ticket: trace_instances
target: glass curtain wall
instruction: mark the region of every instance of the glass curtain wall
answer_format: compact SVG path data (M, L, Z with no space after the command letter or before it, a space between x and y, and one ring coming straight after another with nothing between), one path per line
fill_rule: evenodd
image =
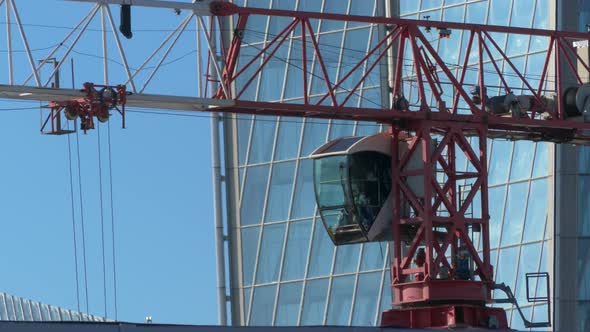
M240 308L246 325L378 325L381 311L390 307L391 297L388 264L388 245L376 243L334 247L317 216L312 185L312 167L309 154L326 141L340 136L373 134L382 128L369 124L309 119L284 119L260 116L234 116L238 144L235 163L239 176L239 198L235 206L227 207L239 215L240 256L239 272L239 290L244 301ZM548 242L553 237L547 219L551 208L549 188L553 181L549 144L496 140L488 142L489 157L492 264L495 268L496 280L510 285L520 302L525 303L524 272L548 271ZM396 2L403 18L437 20L544 28L549 28L548 13L549 0L492 0L488 1L422 0ZM245 92L251 100L286 100L301 103L302 69L296 65L301 49L301 40L296 31L254 82ZM333 80L373 45L378 32L377 27L317 21L312 23L325 46L329 76ZM240 5L367 15L384 15L384 1L348 0L243 0L234 2ZM548 40L523 37L497 36L513 61L531 81L539 77ZM245 46L241 52L241 63L248 62L277 32L277 21L264 17L252 17L245 32ZM459 32L454 32L449 39L439 40L434 31L430 40L444 60L457 70L466 54L457 51L468 39ZM349 104L381 107L380 73L375 72ZM411 103L417 96L412 76L404 75L404 91ZM311 94L322 93L319 68L312 66ZM546 309L524 306L528 318L542 319ZM508 307L508 320L514 328L523 328L519 316ZM466 82L477 83L477 67L474 59L466 76ZM501 82L493 82L493 70L489 64L485 84L499 86ZM510 83L516 94L522 86L517 78ZM467 168L467 160L460 160L459 164ZM507 65L502 68L507 73L511 72Z
M329 238L316 211L312 179L313 169L309 153L329 140L344 136L374 134L382 129L376 124L310 119L240 116L234 117L238 144L236 165L239 169L239 200L238 204L241 265L240 273L244 323L248 325L374 325L378 323L382 307L389 307L390 301L389 278L386 268L387 245L377 243L336 248ZM350 70L376 42L379 34L377 26L330 21L314 20L311 24L318 37L329 78L333 82ZM243 95L252 100L280 100L298 103L302 102L301 33L297 28ZM384 15L384 2L380 0L245 0L233 2L239 5L292 10L363 15ZM248 23L240 56L239 66L249 61L278 33L285 20L252 15ZM355 95L347 102L347 106L381 108L381 74L376 68ZM307 72L312 73L309 86L312 103L327 92L320 67L315 60ZM344 98L351 87L344 84L335 97ZM314 58L310 38L307 37L308 60ZM359 78L365 73L366 67L354 73ZM245 79L236 83L237 88L246 85Z

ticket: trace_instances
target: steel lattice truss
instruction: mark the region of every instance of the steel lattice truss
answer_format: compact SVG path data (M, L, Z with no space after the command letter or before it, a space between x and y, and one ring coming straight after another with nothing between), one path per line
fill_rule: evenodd
M588 42L590 34L445 22L440 22L238 7L229 3L204 1L197 5L136 0L133 4L151 3L155 7L176 6L195 10L157 47L135 71L131 70L118 34L113 34L127 77L125 82L135 94L128 99L128 104L160 108L379 122L392 126L392 154L394 257L392 268L392 283L396 304L429 303L486 303L492 301L493 273L490 258L486 139L490 137L590 144L590 123L584 121L583 110L579 109L580 117L567 113L573 102L566 100L568 86L583 86L590 75L590 67L572 43ZM199 27L196 38L204 37L197 54L208 53L212 77L199 83L198 94L190 97L148 95L144 93L181 34L194 17ZM11 24L7 18L9 66L8 85L0 87L0 95L28 99L65 100L80 96L73 90L44 89L50 84L39 79L39 71L67 40L74 37L55 70L63 63L97 13L101 11L104 27L108 22L112 31L116 31L109 6L100 1L40 64L34 63L14 0L0 0L14 16L32 72L20 85L13 80L10 44ZM381 33L370 49L338 78L330 74L322 33L314 28L316 20L344 22L379 26ZM246 91L280 54L280 49L288 41L296 41L301 45L300 52L289 64L300 68L303 97L301 101L250 100ZM499 37L525 35L548 40L543 69L539 67L538 78L532 79L523 73L500 46ZM358 107L350 102L373 73L384 68L391 72L390 82L391 102L378 108ZM442 43L452 33L461 33L468 41L459 52L465 55L458 69L445 62L425 35L424 31L437 31ZM256 16L274 19L278 33L268 37L252 58L241 56L249 30L249 22ZM442 279L438 277L444 269L456 274L457 266L453 259L460 250L467 250L475 263L476 280ZM516 93L525 97L511 104L512 112L497 114L489 109L494 96L486 96L486 87L499 79L501 95L506 96ZM452 322L413 321L407 311L399 311L383 317L385 324L420 327L445 326ZM135 76L166 46L166 50L141 86ZM415 82L419 102L412 106L404 97L403 85L408 81ZM233 35L229 43L214 32L224 21L232 25ZM470 163L470 172L458 172L455 163L456 153L463 153ZM411 264L420 245L426 248L425 264L414 268ZM481 233L482 253L478 251L468 230L476 228ZM421 166L408 170L407 163L413 155L421 155ZM416 175L424 179L421 190L412 189L408 183ZM467 71L476 67L477 82L466 82ZM481 216L473 216L467 211L475 204L481 207ZM322 83L321 92L312 94L311 80ZM401 141L409 143L409 151L401 153L398 148ZM470 187L460 193L458 181L470 182ZM409 248L404 250L402 236L410 233ZM504 63L514 74L509 78L501 69ZM104 81L108 80L108 65L104 60ZM106 32L103 30L103 46L106 58ZM411 280L414 275L420 275L422 280ZM513 88L514 80L523 88ZM473 89L480 91L476 101ZM200 66L198 77L204 77ZM564 77L572 77L571 85ZM550 80L553 72L558 79ZM109 2L121 4L123 0Z

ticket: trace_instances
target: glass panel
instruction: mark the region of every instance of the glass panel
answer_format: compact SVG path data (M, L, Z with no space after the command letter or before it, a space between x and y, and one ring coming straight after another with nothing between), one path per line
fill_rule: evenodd
M237 134L239 161L239 165L245 164L246 160L246 156L247 150L249 146L249 139L253 117L249 115L244 115L238 114L234 116L236 116L237 126L237 130L238 134Z
M536 0L536 4L535 11L533 27L541 29L549 29L549 17L550 19L549 10L551 7L550 0Z
M510 3L505 0L489 0L490 4L489 6L488 23L489 24L493 25L508 26L508 22L509 16L507 15L510 5Z
M304 134L302 147L301 152L301 157L305 157L310 155L313 151L326 142L326 132L328 123L327 120L315 119L307 119L304 128Z
M41 304L41 312L42 320L45 321L50 321L51 319L48 305L44 304Z
M359 255L360 248L360 244L355 245L351 245L341 246L337 247L336 260L333 274L351 273L357 271Z
M248 288L250 287L244 289L244 315L247 317L249 317L249 311L252 288Z
M578 224L577 230L579 236L590 236L590 209L587 207L590 206L590 195L588 195L590 186L590 176L579 175L577 183L578 199L577 206L578 212L578 216L577 220Z
M7 313L6 300L5 295L4 293L0 293L0 319L3 320L9 320Z
M295 161L291 162L274 164L273 166L271 182L266 212L266 215L265 222L287 220L290 205L295 167Z
M531 182L531 186L529 191L529 195L526 220L525 229L523 233L523 241L526 242L540 240L542 239L547 219L548 211L550 203L548 199L548 183L547 179L539 179Z
M346 204L345 191L348 174L347 169L347 155L336 156L326 157L318 159L314 159L314 174L315 180L314 182L319 208L339 207Z
M311 235L311 220L299 222L292 222L289 226L289 231L282 275L282 280L302 279L305 275L305 270L309 248L309 242Z
M273 313L277 286L273 285L271 286L256 287L254 291L251 316L250 320L249 325L256 326L268 326L272 324Z
M315 197L313 189L313 165L311 159L300 160L293 201L293 205L291 218L304 218L313 216L315 205Z
M319 218L316 218L313 240L309 266L308 277L315 277L327 275L329 274L331 269L334 246L323 226Z
M350 136L352 135L354 127L354 122L341 120L333 120L331 126L330 131L329 140L333 140L337 138L345 137Z
M301 302L302 282L293 283L281 284L280 289L279 298L277 308L275 326L293 326L297 325Z
M33 320L36 321L41 321L40 307L38 302L32 301L31 305ZM0 306L2 303L3 302L0 302ZM0 312L1 314L1 310Z
M534 151L535 146L533 142L531 141L520 140L520 141L515 142L514 149L514 155L512 161L512 165L510 175L510 180L515 181L523 179L530 177Z
M577 298L580 300L590 300L590 240L586 239L578 239L577 250L578 250L577 257L577 275L578 285Z
M32 301L25 299L22 300L23 315L23 319L26 321L33 321L33 319L31 311L31 307L30 302Z
M372 272L374 273L363 274L359 274L354 307L353 311L352 322L352 326L374 326L375 312L377 308L379 292L379 287L381 280L382 272Z
M590 302L577 302L576 305L577 317L584 317L584 319L580 319L576 322L576 326L578 326L577 331L590 331ZM545 313L545 316L547 316L546 312L546 308L543 308ZM537 313L537 309L535 309L535 317Z
M418 11L420 2L418 1L399 1L400 11L400 15L404 15L409 13Z
M500 249L500 254L496 275L496 283L501 283L503 282L507 285L512 289L514 289L515 277L517 262L519 251L519 247L511 247L511 248ZM503 293L498 291L497 294L495 290L494 296L501 299L504 295Z
M380 311L382 312L384 311L392 308L392 304L393 300L391 289L391 285L390 270L388 269L383 273L385 273L384 277L384 281L382 286L381 295L381 302Z
M253 101L256 100L256 87L259 76L252 80L252 81L246 88L246 85L259 67L261 63L259 59L256 59L241 75L236 78L236 93L242 93L240 99ZM245 33L243 43L259 42L263 34L254 32L260 29L256 27L266 26L264 25L257 25L256 21L266 20L266 18L259 15L254 15L249 18L246 28L254 33ZM240 70L260 52L259 46L253 46L251 47L242 47L240 50L240 55L238 61L238 70Z
M8 316L8 320L15 321L16 319L15 311L14 308L13 297L9 295L6 295L6 305Z
M267 162L271 160L273 144L277 119L273 116L255 116L254 129L251 139L251 145L249 157L249 163L252 164Z
M526 330L524 324L520 315L518 314L516 310L513 310L511 324L510 322L510 327L518 331L524 331ZM522 308L522 310L524 317L528 319L530 321L531 317L532 307L524 307L526 308Z
M492 146L492 154L489 169L489 185L492 185L501 183L505 183L507 180L510 162L512 147L513 143L505 140L495 139Z
M385 259L385 255L387 248L387 244L379 242L369 242L363 244L363 251L361 264L360 271L365 271L369 270L382 269L384 264Z
M526 273L534 273L538 272L539 264L541 253L541 243L536 243L522 246L516 287L514 291L515 296L519 303L527 303L526 296ZM536 279L530 279L531 285L529 286L529 290L534 292L536 288Z
M257 224L261 222L267 184L269 174L269 165L263 165L261 166L249 167L246 172L246 182L242 197L240 216L240 222L242 226L247 225Z
M72 311L72 320L75 321L81 321L82 319L80 315L81 314L75 311Z
M525 210L523 207L525 206L528 192L528 182L524 182L522 183L511 184L509 187L505 213L504 218L504 224L502 230L502 239L501 241L502 245L506 245L518 243L520 242L523 231Z
M258 266L257 270L256 283L267 283L278 280L281 256L283 250L284 236L286 224L284 223L278 224L268 225L263 228L263 237L259 255L258 256Z
M500 186L500 187L489 188L489 207L490 219L489 224L490 244L491 248L498 247L503 215L506 186Z
M332 284L326 324L329 325L348 325L350 315L352 298L354 290L355 276L351 274L351 276L338 277L333 279Z
M71 318L69 310L64 309L60 309L60 311L61 317L63 321L71 321Z
M59 321L61 320L59 314L59 312L57 308L53 306L49 306L50 310L51 320L54 321Z
M421 3L421 10L425 10L435 8L441 7L443 2L444 1L438 0L422 0Z
M302 124L301 119L293 118L282 118L279 123L279 127L277 145L274 160L279 160L296 158L298 150Z
M250 227L248 228L241 228L241 235L242 259L243 281L245 285L250 285L252 281L256 258L257 254L257 250L259 237L259 227Z
M549 155L548 151L550 143L541 142L537 144L536 149L534 166L533 171L533 177L547 176L549 173L548 169L549 165Z
M329 282L328 279L317 279L313 280L309 280L306 285L305 289L301 325L322 325L324 316L327 292Z
M472 3L467 5L467 13L465 22L468 23L485 24L486 18L486 8L488 4L487 1L482 1L480 2Z
M13 297L13 304L14 302L16 320L22 321L24 318L22 307L21 299L16 297Z

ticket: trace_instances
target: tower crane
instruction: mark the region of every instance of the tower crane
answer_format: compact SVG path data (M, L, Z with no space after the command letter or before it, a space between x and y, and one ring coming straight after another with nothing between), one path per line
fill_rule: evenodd
M335 245L392 240L391 282L394 298L393 308L383 313L381 324L386 327L422 328L467 327L489 329L507 329L508 325L504 308L489 306L493 303L517 303L509 287L494 282L494 270L490 258L487 138L590 145L590 93L588 61L573 46L589 41L590 34L582 33L423 20L415 20L243 7L220 1L201 1L184 5L201 16L233 17L233 35L229 44L225 45L222 59L212 60L219 75L218 87L210 97L199 102L210 107L194 107L199 111L375 122L389 126L388 132L365 137L342 137L327 143L313 152L316 202L325 228ZM314 19L379 25L383 32L374 45L337 82L330 79L319 35L312 23ZM249 100L245 92L289 37L301 41L301 53L296 61L301 68L302 102ZM543 64L535 81L528 79L499 45L498 34L528 35L548 42ZM347 103L376 68L387 61L392 74L389 89L391 101L385 108L351 107ZM83 129L92 129L89 119L101 113L100 121L109 120L104 111L105 103L113 108L134 102L133 95L127 97L123 86L103 88L111 97L99 99L99 111L72 111L71 104L63 100L52 104L51 123L64 114L68 120L82 115L88 125ZM250 60L240 59L249 20L254 16L281 18L278 31ZM466 43L460 51L462 64L457 69L445 62L425 36L425 31L436 31L442 43L453 34L462 32ZM550 302L548 273L530 273L526 278L547 284L546 295L526 294L531 301ZM409 73L416 87L419 102L410 104L404 90L404 72ZM309 79L313 75L319 76L326 93L310 95ZM499 67L501 61L513 72L511 81L517 80L524 88L510 87L508 77ZM75 99L83 105L99 93L85 84L86 97ZM456 163L461 154L468 160L468 171L462 171ZM466 82L466 74L471 68L477 72L477 82ZM550 322L530 322L522 316L527 327L549 326ZM491 297L496 289L507 296L501 299ZM493 94L492 78L502 84ZM109 3L129 5L127 0L113 0ZM480 209L480 214L468 213L475 205ZM134 0L132 5L141 5L144 1ZM311 73L312 62L318 74ZM555 72L555 79L550 79L550 72Z

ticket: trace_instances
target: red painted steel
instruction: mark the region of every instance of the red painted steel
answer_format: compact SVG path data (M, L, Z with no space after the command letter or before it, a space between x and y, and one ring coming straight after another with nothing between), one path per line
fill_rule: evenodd
M121 115L122 127L125 128L125 109L127 94L126 87L122 85L113 86L97 85L87 82L81 91L86 94L83 98L68 101L58 102L50 102L48 106L49 108L49 113L41 127L41 132L55 135L68 134L76 130L64 130L61 121L61 116L63 113L68 120L80 120L80 128L85 132L95 128L94 119L105 122L110 118L111 111L115 111ZM49 124L49 130L46 129Z

